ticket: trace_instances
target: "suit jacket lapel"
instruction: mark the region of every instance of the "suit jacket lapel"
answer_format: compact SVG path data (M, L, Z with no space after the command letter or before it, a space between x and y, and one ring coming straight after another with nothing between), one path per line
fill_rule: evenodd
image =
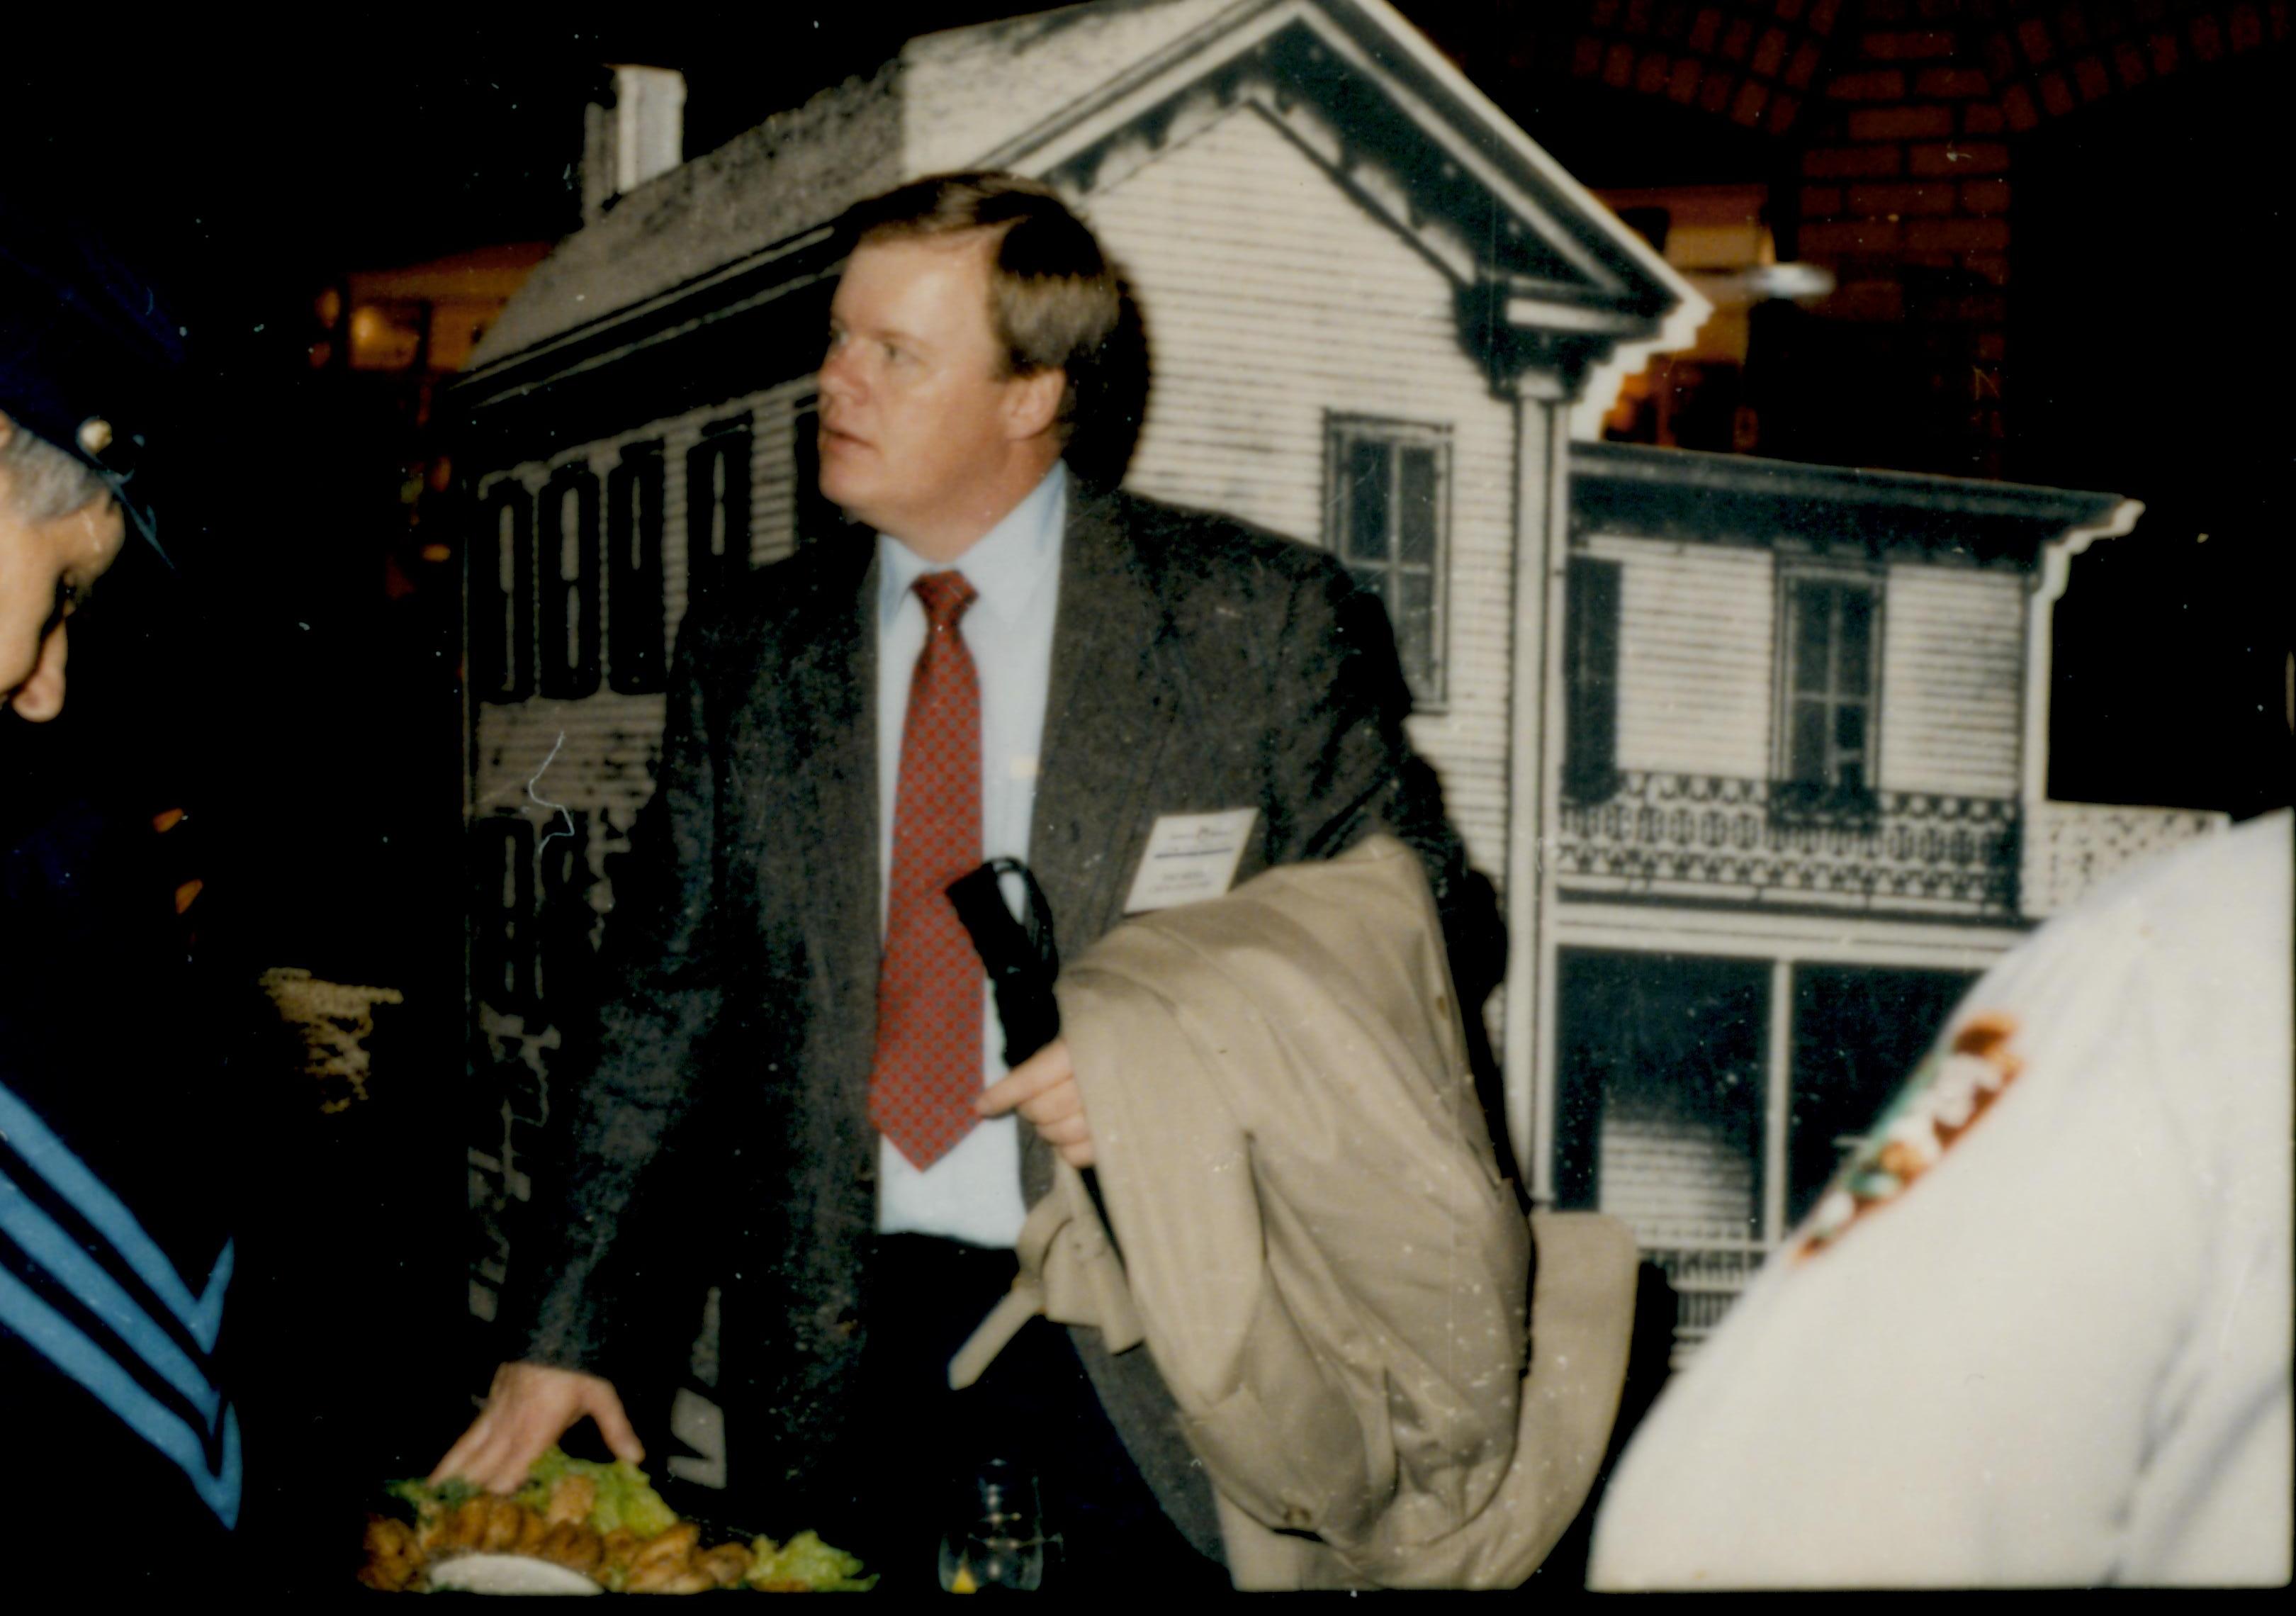
M1076 953L1115 923L1140 841L1138 823L1182 691L1183 674L1160 601L1111 498L1078 497L1073 504L1066 538L1053 648L1045 740L1029 859L1053 909L1057 938L1064 953Z

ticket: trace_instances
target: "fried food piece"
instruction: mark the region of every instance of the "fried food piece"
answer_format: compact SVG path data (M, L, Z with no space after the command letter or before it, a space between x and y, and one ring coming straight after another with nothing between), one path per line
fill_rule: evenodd
M708 1591L718 1586L709 1573L693 1563L701 1530L695 1522L683 1521L641 1545L632 1555L625 1592L677 1593Z
M481 1537L477 1546L484 1552L513 1553L529 1513L509 1498L496 1497L482 1500L488 1507Z
M411 1585L424 1565L426 1558L414 1530L402 1522L388 1518L369 1517L362 1542L366 1556L357 1575L360 1583L381 1591L402 1591Z
M652 1566L633 1570L625 1588L627 1593L687 1594L713 1591L719 1586L708 1571L690 1564L681 1567L674 1563L665 1562Z
M545 1515L549 1525L587 1522L596 1501L596 1484L591 1478L581 1476L564 1476L554 1485Z
M581 1522L564 1522L546 1527L543 1541L535 1553L538 1558L587 1574L597 1571L603 1557L603 1545L599 1534Z
M646 1542L633 1555L630 1564L634 1579L638 1573L666 1566L681 1571L690 1568L699 1542L700 1527L693 1522L680 1522Z
M518 1537L511 1552L530 1557L539 1557L542 1546L553 1528L543 1514L530 1508L519 1506L520 1522Z
M433 1554L465 1552L478 1547L491 1516L491 1499L482 1497L468 1500L452 1511L440 1513L422 1539L422 1546Z
M711 1577L716 1587L724 1587L738 1586L752 1562L751 1551L745 1546L738 1543L728 1543L703 1551L696 1556L694 1563Z
M626 1527L619 1527L603 1536L602 1542L601 1572L616 1572L627 1571L636 1552L644 1541L636 1532Z

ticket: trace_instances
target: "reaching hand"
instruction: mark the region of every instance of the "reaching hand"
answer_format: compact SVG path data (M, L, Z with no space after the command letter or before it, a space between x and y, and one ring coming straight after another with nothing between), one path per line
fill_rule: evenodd
M983 1117L993 1117L1017 1109L1070 1165L1082 1169L1095 1164L1095 1152L1065 1040L1054 1040L982 1094L976 1102L976 1109Z
M439 1463L428 1480L434 1485L457 1476L498 1495L511 1493L524 1482L534 1462L585 1415L594 1420L607 1446L617 1457L636 1463L644 1453L613 1385L596 1375L515 1361L500 1366L481 1413Z

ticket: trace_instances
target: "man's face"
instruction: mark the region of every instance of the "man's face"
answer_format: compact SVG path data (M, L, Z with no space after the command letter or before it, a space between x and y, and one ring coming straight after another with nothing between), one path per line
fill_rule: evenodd
M951 560L1025 496L1057 455L1045 400L1057 406L1060 373L1024 377L1009 375L989 316L989 236L896 239L863 245L853 253L832 304L830 343L819 373L821 490L852 517L901 539L932 560Z
M37 521L27 521L17 513L12 480L5 469L0 467L0 703L29 721L40 722L57 717L64 705L68 618L120 553L126 529L120 510L109 495L68 515ZM0 432L12 429L0 417Z

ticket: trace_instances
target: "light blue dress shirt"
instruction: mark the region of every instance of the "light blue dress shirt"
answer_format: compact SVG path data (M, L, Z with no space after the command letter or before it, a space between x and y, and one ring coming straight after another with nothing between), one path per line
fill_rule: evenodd
M954 563L978 595L958 626L976 669L980 696L982 857L1027 858L1049 685L1050 661L1068 488L1065 467L1057 462L1037 488ZM928 1169L921 1171L880 1137L880 1232L931 1234L985 1247L1012 1247L1025 1218L1019 1166L1021 1118L1012 1114L982 1122ZM925 641L926 620L913 583L934 566L888 535L879 534L877 762L879 782L881 894L889 888L898 767L913 669ZM1005 1076L1002 1030L991 995L984 994L984 1087Z

